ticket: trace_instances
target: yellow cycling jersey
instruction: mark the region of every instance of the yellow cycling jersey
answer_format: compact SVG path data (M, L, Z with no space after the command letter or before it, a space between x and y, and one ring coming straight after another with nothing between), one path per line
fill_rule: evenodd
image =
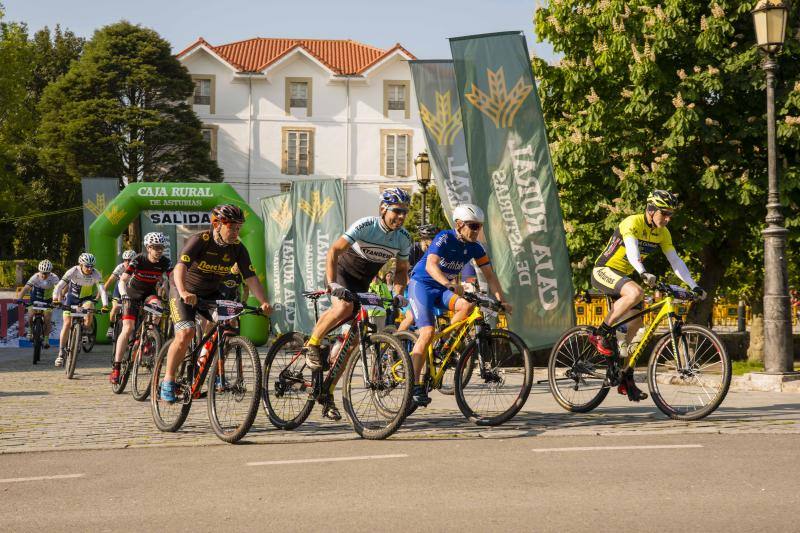
M630 216L623 220L609 240L605 249L595 262L595 266L600 267L604 266L609 267L628 275L633 272L634 268L628 260L626 254L626 249L624 241L624 237L632 237L638 239L640 255L643 262L659 246L664 253L674 249L670 232L667 228L652 227L647 224L644 213Z

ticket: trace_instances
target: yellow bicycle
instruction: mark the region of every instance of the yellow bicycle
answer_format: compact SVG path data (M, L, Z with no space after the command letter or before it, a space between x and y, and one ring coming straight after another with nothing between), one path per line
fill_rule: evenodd
M589 412L603 401L611 387L619 384L625 372L631 372L661 323L666 319L669 331L656 340L647 367L647 382L653 401L662 412L671 418L681 420L697 420L709 415L722 403L729 389L731 378L731 362L723 343L712 331L699 325L685 324L676 310L675 301L692 301L697 298L694 294L674 285L660 284L657 289L665 295L664 299L613 325L614 329L648 313L658 312L638 344L632 345L628 354L620 354L617 342L612 343L614 352L611 356L600 355L587 338L596 331L591 326L578 326L568 330L554 346L548 363L548 380L552 394L561 406L571 412Z
M454 372L454 390L458 406L464 416L477 425L488 426L499 425L513 418L526 402L533 384L533 358L524 341L516 334L506 329L492 329L486 320L484 309L491 313L498 313L503 309L499 301L481 294L465 293L462 298L477 305L469 316L436 332L427 351L426 365L423 371L423 382L429 391L435 389L447 394L445 375ZM412 333L405 331L394 333L409 353L416 339Z

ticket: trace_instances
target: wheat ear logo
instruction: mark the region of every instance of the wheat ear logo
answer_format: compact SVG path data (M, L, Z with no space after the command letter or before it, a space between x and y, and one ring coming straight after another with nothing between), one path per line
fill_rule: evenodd
M97 193L94 201L88 200L84 203L84 207L90 211L95 217L99 217L105 209L106 205L106 201L105 194L101 193Z
M496 128L508 128L512 126L516 114L519 110L523 102L533 89L531 85L526 84L521 76L509 94L507 90L503 66L496 71L487 69L487 76L489 84L489 91L488 95L473 83L471 89L465 96L470 103L491 119Z
M311 203L302 198L299 202L298 207L310 217L314 222L319 223L328 211L333 205L333 201L329 198L325 198L324 202L321 199L321 194L318 190L311 193Z
M280 225L284 230L288 227L291 221L292 216L291 211L289 207L289 202L288 198L283 200L280 205L277 211L270 212L270 217Z
M431 113L429 109L423 104L421 105L420 112L423 122L433 136L436 140L437 144L445 146L452 145L457 134L462 127L462 119L460 113L454 114L452 110L450 91L447 91L443 94L435 91L436 107L436 114Z
M111 209L105 212L105 215L110 222L114 225L117 225L121 220L128 213L124 210L120 210L115 204Z

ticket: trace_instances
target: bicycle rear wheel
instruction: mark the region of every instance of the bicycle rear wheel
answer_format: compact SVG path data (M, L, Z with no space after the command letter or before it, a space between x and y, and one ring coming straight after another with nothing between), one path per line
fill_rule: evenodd
M256 348L249 339L239 336L234 336L225 339L222 359L217 355L212 364L208 385L208 413L212 428L217 436L222 440L229 443L236 443L249 432L258 410L259 399L261 395L261 364Z
M411 398L413 382L413 370L411 358L398 340L393 335L379 334L371 334L366 344L366 365L359 348L352 354L345 370L343 390L343 404L355 431L362 437L370 440L385 439L394 433L404 421Z
M161 337L159 331L152 327L146 330L141 348L137 357L133 364L132 379L132 395L136 401L145 401L150 394L152 377L156 358L161 346Z
M548 364L548 380L551 392L558 404L569 412L587 413L600 405L610 391L607 377L610 358L599 353L587 339L593 330L588 326L577 326L566 331L552 349Z
M665 335L656 343L648 364L648 383L654 403L668 417L679 420L697 420L706 417L716 409L724 399L729 389L731 378L731 362L724 345L716 335L706 328L695 325L683 325L677 340L677 354L670 333Z
M180 365L176 374L176 395L177 401L173 403L162 401L159 396L159 388L165 374L168 350L173 341L171 338L161 349L157 356L153 370L153 378L151 382L150 403L153 420L158 429L165 432L176 432L186 420L192 403L191 385L191 373L188 367L191 359L184 358Z
M72 379L74 375L78 353L80 352L81 334L81 326L73 323L70 332L69 349L67 353L67 361L65 361L65 372L68 379Z
M308 396L313 389L313 373L306 365L301 350L305 341L303 335L297 332L288 332L277 338L270 348L265 358L262 376L262 404L271 423L278 429L291 430L301 425L309 417L314 405L314 400Z

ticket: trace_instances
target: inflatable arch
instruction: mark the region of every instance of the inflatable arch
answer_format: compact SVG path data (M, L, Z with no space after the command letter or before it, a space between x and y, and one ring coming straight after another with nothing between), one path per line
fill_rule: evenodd
M231 186L223 183L180 183L147 182L128 185L105 209L89 228L89 250L96 256L98 269L106 278L116 265L116 241L129 223L143 211L151 210L162 211L210 211L215 205L228 203L237 205L244 210L246 218L239 237L247 248L261 284L265 284L265 251L263 222ZM265 344L269 333L267 319L247 314L241 321L241 332L258 345ZM106 333L109 319L107 315L98 315L97 339L101 341L107 340ZM257 306L257 301L252 295L248 301L249 305ZM180 250L175 250L172 256L177 256Z

